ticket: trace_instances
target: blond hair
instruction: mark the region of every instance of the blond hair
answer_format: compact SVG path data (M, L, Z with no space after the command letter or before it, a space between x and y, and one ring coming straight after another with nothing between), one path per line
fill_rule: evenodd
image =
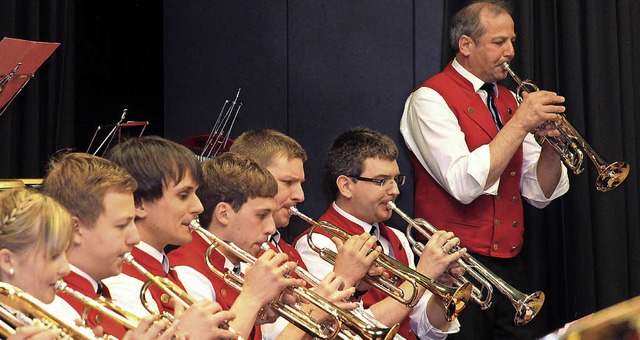
M0 248L6 248L18 254L33 248L39 249L44 248L45 256L50 257L65 252L72 246L74 231L71 216L63 206L52 198L32 189L18 188L0 192Z

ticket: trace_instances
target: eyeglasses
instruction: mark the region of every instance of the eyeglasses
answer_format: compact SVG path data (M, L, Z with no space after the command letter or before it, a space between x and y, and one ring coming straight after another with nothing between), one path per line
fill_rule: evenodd
M397 176L390 178L386 178L382 179L362 177L362 176L351 175L347 176L358 180L370 182L374 183L383 188L386 187L390 186L391 182L396 182L397 186L401 186L405 183L406 177L406 176L402 174L398 174Z

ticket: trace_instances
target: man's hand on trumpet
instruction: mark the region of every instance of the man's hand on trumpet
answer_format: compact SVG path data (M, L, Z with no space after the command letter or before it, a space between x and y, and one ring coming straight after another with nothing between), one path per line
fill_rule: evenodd
M367 233L362 234L350 236L345 242L336 237L331 238L337 247L337 255L334 267L333 272L344 279L345 287L354 287L369 271L371 275L382 274L383 270L378 270L372 265L382 251L376 244L378 238ZM367 284L363 283L355 288L360 291L364 291L370 288Z
M467 251L465 247L457 251L452 251L454 247L459 245L459 240L452 232L438 231L437 230L426 244L416 268L420 272L426 276L435 280L442 276L452 263L455 263Z
M201 301L191 305L186 311L181 303L174 303L176 320L180 320L176 332L176 336L184 339L237 339L239 334L234 331L228 330L228 322L235 319L235 313L230 311L223 311L221 306L218 303L209 301Z
M522 94L523 100L517 110L515 111L514 116L507 124L513 124L527 132L534 132L546 122L557 121L561 119L560 114L565 112L565 107L561 105L566 101L564 97L560 96L553 92L543 90L529 93L524 91ZM552 131L556 129L543 129L542 133L551 135L552 136L557 135L557 131Z

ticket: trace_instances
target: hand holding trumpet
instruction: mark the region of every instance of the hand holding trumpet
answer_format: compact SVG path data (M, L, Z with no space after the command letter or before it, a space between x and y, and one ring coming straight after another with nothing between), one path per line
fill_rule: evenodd
M466 248L462 248L457 251L455 246L459 244L460 240L451 232L440 231L434 233L426 244L418 262L416 269L423 274L428 277L436 279L442 276L449 268L450 264L455 263L467 252Z
M565 102L565 98L553 92L543 90L534 92L524 92L522 95L522 102L514 114L514 116L509 122L526 132L535 132L541 135L558 136L559 134L556 129L554 124L547 124L545 123L558 121L562 119L561 114L565 113L565 108L562 104Z

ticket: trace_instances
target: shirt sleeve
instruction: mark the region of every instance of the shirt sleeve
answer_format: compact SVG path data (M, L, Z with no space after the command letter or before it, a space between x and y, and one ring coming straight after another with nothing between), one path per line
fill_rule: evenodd
M140 295L144 282L125 274L121 273L122 274L102 280L108 288L113 302L134 314L143 317L150 314L141 302ZM147 301L156 312L158 311L157 305L150 292L148 289L145 295Z
M175 270L178 275L180 282L182 282L188 294L196 301L216 301L216 295L214 287L210 280L204 275L192 267L186 266L178 266L171 268Z
M287 320L282 317L278 317L275 322L261 325L262 340L274 340L281 334L284 329L289 323Z
M520 185L521 193L525 200L533 206L540 209L545 207L553 200L567 192L570 186L569 182L567 169L563 163L561 166L561 176L557 185L551 196L547 198L540 187L537 177L537 161L540 155L541 147L537 142L532 134L528 134L523 143L523 164L521 181Z
M64 322L71 325L76 325L76 321L82 319L81 315L68 303L62 298L56 295L53 302L52 302L45 307L48 312L54 315Z
M490 154L488 145L484 145L470 152L465 140L465 136L460 127L457 119L440 94L431 88L421 87L409 96L405 104L404 110L400 125L400 130L407 146L430 175L451 195L463 204L468 204L481 195L487 194L496 195L499 184L499 180L488 189L484 189L489 172L490 164Z

